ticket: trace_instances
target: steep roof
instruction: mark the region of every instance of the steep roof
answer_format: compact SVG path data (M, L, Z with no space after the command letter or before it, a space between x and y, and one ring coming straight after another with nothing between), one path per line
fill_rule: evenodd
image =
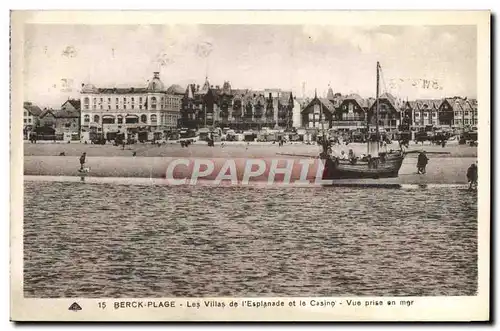
M316 102L319 102L320 104L321 105L328 109L329 112L332 113L335 111L335 108L332 102L326 98L319 98L315 97L305 106L301 112L302 113L303 113L312 105Z
M381 94L379 97L381 99L387 99L395 108L397 105L397 101L395 97L391 94L386 92L386 93Z
M64 110L60 109L62 110L54 110L53 113L56 118L79 118L80 116L80 112L77 110Z
M24 102L23 106L31 115L35 116L39 116L42 114L42 110L39 107L35 105L30 102Z
M71 104L73 108L77 109L81 109L81 101L78 99L68 99L68 100L64 102L62 106L63 106L67 103Z
M440 100L434 99L419 99L415 100L417 108L418 109L425 109L426 104L427 106L427 108L438 108L441 102Z
M450 105L454 110L471 110L478 107L477 106L477 105L474 107L469 100L460 98L458 97L454 97L456 98L447 98L445 99ZM471 99L474 100L476 99Z

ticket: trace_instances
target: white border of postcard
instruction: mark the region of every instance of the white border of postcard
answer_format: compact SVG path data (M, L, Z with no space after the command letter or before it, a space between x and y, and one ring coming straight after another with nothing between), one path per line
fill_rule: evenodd
M473 321L488 320L490 315L489 299L490 253L490 37L490 11L278 11L188 11L27 11L12 13L11 18L11 319L17 321ZM23 298L23 164L22 111L14 111L23 107L23 25L27 23L37 24L167 24L187 23L206 24L284 24L381 25L477 25L478 78L479 136L478 158L480 163L478 199L478 296L448 297L388 297L282 298L142 298L114 299L110 298L90 299L83 298L39 299ZM257 305L261 301L283 301L284 307ZM330 302L335 302L335 306L317 307L311 305L311 300ZM204 308L203 302L213 299L225 307ZM188 302L201 302L202 309L191 309L187 307ZM131 306L141 304L147 308L120 308L127 303ZM75 311L67 309L75 302L83 309ZM361 306L348 305L348 300L359 301ZM381 300L383 305L374 305ZM248 299L252 302L248 308Z

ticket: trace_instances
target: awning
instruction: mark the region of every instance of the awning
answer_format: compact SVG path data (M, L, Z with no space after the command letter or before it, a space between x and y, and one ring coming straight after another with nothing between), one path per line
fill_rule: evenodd
M131 114L127 114L126 117L127 118L139 118L139 116Z

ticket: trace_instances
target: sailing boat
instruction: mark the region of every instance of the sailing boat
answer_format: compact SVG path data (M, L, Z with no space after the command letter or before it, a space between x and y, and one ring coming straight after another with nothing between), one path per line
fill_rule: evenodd
M376 110L375 114L376 128L374 133L370 133L367 119L368 136L367 147L367 156L362 159L341 160L337 157L331 156L329 152L330 144L325 137L323 128L323 137L322 142L323 150L320 155L320 159L324 160L324 164L323 179L327 180L336 179L350 179L373 178L386 178L397 177L403 161L405 157L405 153L402 149L394 151L384 152L380 151L381 136L379 130L379 86L380 72L381 68L379 62L377 62L376 103Z

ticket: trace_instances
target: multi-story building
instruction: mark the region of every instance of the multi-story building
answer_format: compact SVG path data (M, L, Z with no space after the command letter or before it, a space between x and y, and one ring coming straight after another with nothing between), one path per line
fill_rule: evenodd
M118 133L124 133L126 137L142 140L161 139L165 137L165 133L177 127L182 96L178 92L180 87L174 85L166 90L159 76L159 72L154 72L153 78L148 82L147 87L131 87L123 88L109 87L99 88L91 84L83 85L81 91L81 103L82 107L81 118L82 133L91 132L103 133L109 141Z
M295 102L291 92L278 89L252 90L248 89L233 89L227 80L222 87L210 85L207 77L203 86L191 84L187 87L183 101L181 113L182 113L181 126L188 128L195 128L217 126L243 130L248 129L259 129L265 127L291 128L293 124L293 114L299 112L300 104Z
M29 138L29 134L38 126L39 122L39 118L43 111L37 106L30 102L24 102L23 107L23 128L24 138L27 139Z
M376 124L374 115L376 110L375 98L363 98L357 94L351 94L343 97L339 92L334 94L331 88L328 89L327 98L319 98L316 96L302 109L302 125L306 128L321 128L321 125L326 128L330 128L342 131L355 131L366 132L367 126L374 128ZM388 132L396 131L400 123L400 111L394 97L389 94L382 94L379 98L379 127ZM322 124L320 118L322 112L325 123Z
M40 116L40 120L39 133L42 135L55 136L53 137L49 137L49 139L60 140L80 140L80 109L59 109L61 110L46 109Z
M457 97L452 98L445 98L439 106L440 116L441 117L446 114L447 124L454 128L465 128L469 127L476 126L478 122L477 100Z

